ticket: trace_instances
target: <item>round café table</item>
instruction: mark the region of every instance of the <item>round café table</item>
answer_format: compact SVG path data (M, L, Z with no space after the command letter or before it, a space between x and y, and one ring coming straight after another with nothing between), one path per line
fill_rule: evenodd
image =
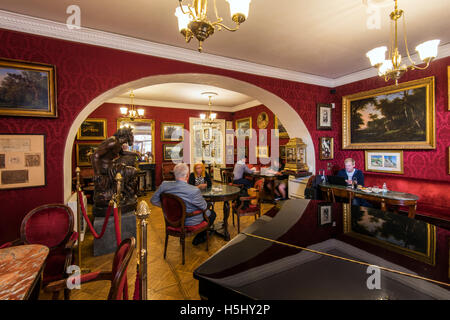
M21 245L0 249L0 300L22 300L32 298L37 299L39 294L40 282L45 263L49 250L46 246L40 245Z
M230 212L230 206L229 201L232 201L238 198L240 191L239 187L222 184L218 184L214 183L211 188L209 188L202 190L202 194L205 200L210 203L218 202L223 201L223 216L224 216L222 224L217 229L215 226L215 233L224 238L224 240L229 241L230 239L230 235L228 231L228 219ZM222 232L218 231L222 229Z

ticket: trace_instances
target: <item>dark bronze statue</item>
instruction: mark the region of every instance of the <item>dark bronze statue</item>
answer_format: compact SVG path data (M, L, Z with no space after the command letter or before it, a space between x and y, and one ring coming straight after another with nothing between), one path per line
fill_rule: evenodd
M94 171L94 184L95 188L94 197L94 206L93 210L94 216L104 216L107 208L112 197L116 190L116 183L115 178L118 172L122 175L122 192L120 206L123 212L135 211L137 203L137 177L136 175L138 170L135 166L137 158L137 153L122 150L124 143L132 147L134 140L133 132L131 128L121 128L111 137L102 142L91 156L91 161Z

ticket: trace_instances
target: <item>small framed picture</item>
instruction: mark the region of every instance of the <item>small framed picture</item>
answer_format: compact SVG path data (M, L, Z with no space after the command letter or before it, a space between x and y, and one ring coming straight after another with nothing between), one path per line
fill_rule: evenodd
M376 172L404 174L403 159L403 150L365 150L365 170L368 171Z
M236 136L239 138L246 137L251 138L252 136L252 118L250 117L246 117L248 118L244 118L236 120Z
M184 140L184 124L182 123L177 123L161 122L161 141L175 141L179 142Z
M278 131L276 131L275 135L280 138L289 138L287 131L283 125L279 120L277 116L275 116L274 124L274 128L275 130L278 129Z
M285 145L281 145L279 148L279 157L282 159L286 159L286 147Z
M178 144L163 144L163 160L166 161L179 161L183 159L183 147Z
M267 146L256 146L256 156L259 158L269 158L269 147Z
M107 119L86 119L82 124L79 129L77 135L77 140L103 140L107 138Z
M320 160L329 160L334 159L334 138L332 137L321 137L320 140Z
M233 128L233 121L226 121L226 129L228 130L232 130Z
M100 144L101 143L78 143L76 146L77 165L81 167L82 166L91 166L91 156L95 150Z
M332 225L332 204L330 203L319 203L318 206L318 222L319 226L325 226Z
M331 104L326 104L318 103L317 106L317 130L332 130L332 109Z
M203 141L210 141L212 138L212 132L211 128L204 128L203 131Z

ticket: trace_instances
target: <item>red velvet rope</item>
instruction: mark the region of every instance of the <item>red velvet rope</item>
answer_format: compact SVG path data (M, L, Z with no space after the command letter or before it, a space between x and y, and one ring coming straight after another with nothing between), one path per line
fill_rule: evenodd
M96 233L96 232L90 220L87 216L86 210L84 206L84 202L82 200L82 192L78 190L79 201L81 205L81 210L84 217L92 233L96 239L100 238L104 235L111 211L111 206L108 207L105 217L104 224L101 231L100 235Z

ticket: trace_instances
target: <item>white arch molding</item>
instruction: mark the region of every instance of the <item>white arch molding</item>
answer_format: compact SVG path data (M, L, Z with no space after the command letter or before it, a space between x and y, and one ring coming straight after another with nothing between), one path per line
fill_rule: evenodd
M72 124L66 139L64 154L64 179L63 188L65 201L70 198L72 190L72 152L76 134L83 121L96 109L104 103L109 100L125 93L132 89L136 89L148 86L166 83L188 83L209 85L241 93L254 98L270 109L279 119L283 124L290 137L300 137L307 145L307 163L311 172L315 172L315 154L313 141L307 128L297 112L285 101L276 95L268 91L250 83L228 77L210 74L190 73L184 73L182 74L175 74L159 75L146 77L120 85L105 92L98 96L83 108Z

